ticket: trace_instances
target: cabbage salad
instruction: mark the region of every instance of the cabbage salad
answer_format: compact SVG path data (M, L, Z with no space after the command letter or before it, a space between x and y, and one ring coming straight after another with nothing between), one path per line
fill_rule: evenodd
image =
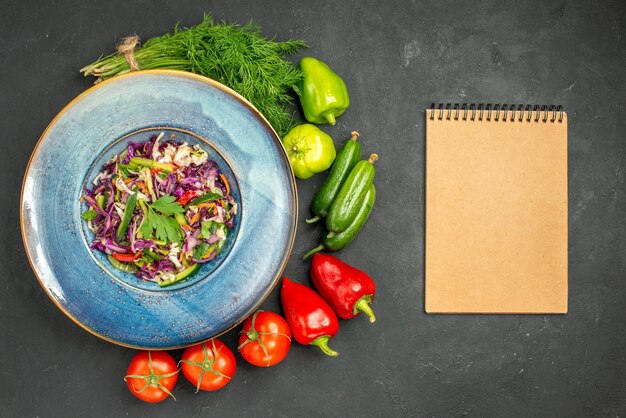
M221 173L215 161L209 160L206 152L196 145L192 146L174 141L174 134L164 140L164 131L140 143L130 142L125 151L106 162L94 180L91 188L86 187L81 200L89 207L82 215L88 227L96 235L90 247L104 252L113 266L123 271L133 273L139 278L155 282L163 287L182 281L194 274L202 263L210 262L220 253L229 234L234 228L237 205L230 192L230 187L226 177Z

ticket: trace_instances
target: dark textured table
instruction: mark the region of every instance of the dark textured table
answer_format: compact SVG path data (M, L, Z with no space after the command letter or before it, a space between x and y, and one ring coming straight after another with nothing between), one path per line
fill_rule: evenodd
M2 144L1 266L4 273L0 294L1 416L88 416L466 416L620 416L626 413L626 235L626 189L624 184L626 152L626 6L619 2L457 2L257 1L202 2L194 1L21 2L4 0L0 14L0 109ZM67 319L44 294L31 270L21 242L18 215L20 187L28 159L42 131L58 111L93 82L82 79L77 70L109 50L124 35L136 33L144 39L170 30L177 23L196 24L207 10L220 20L259 23L267 36L304 38L312 45L307 53L328 62L347 82L353 104L334 128L325 128L339 144L354 128L360 131L365 152L379 152L376 207L362 234L340 257L372 274L379 286L374 308L379 320L372 326L363 318L343 323L332 345L342 356L328 359L316 349L295 344L286 362L272 369L257 369L238 358L238 372L229 386L219 392L194 395L194 388L181 379L175 391L178 402L168 401L155 406L140 403L127 390L122 378L134 351L99 340ZM432 102L458 102L563 104L569 116L569 314L553 315L425 315L424 310L424 109ZM301 210L298 236L286 274L296 281L307 282L308 265L298 257L315 243L322 229L304 223L311 197L324 176L298 183ZM280 310L277 291L263 305L268 310ZM236 331L222 337L234 349Z

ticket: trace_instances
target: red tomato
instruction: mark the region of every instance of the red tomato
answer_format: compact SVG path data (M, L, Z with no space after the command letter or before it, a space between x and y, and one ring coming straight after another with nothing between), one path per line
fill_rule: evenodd
M196 393L200 390L211 391L220 389L230 382L236 370L236 362L235 357L231 350L219 340L215 339L210 340L187 348L183 353L181 362L182 364L182 371L186 378L196 386Z
M290 349L292 333L285 319L281 316L272 312L258 311L246 319L240 332L239 345L238 349L245 360L256 366L263 367L269 367L280 363L287 355Z
M140 351L131 361L124 379L127 383L129 390L138 398L144 401L153 403L160 402L170 396L175 399L171 392L176 384L178 377L178 368L176 363L172 356L166 352L162 351Z

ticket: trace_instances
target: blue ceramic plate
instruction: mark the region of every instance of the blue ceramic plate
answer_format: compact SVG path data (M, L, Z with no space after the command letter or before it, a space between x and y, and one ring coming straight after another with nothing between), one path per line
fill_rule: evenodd
M154 70L133 73L106 81L86 91L60 112L44 132L31 157L24 179L21 204L21 223L23 240L31 265L43 288L58 307L83 328L108 341L136 348L165 349L183 347L211 338L236 326L259 306L275 286L285 267L295 239L297 212L295 181L285 152L276 133L252 105L232 90L210 79L180 71ZM239 207L235 224L220 255L188 280L164 289L113 268L101 252L88 248L93 236L80 217L85 208L79 200L85 185L89 186L105 161L124 150L129 141L143 141L161 132L181 142L200 145L218 165L227 178Z

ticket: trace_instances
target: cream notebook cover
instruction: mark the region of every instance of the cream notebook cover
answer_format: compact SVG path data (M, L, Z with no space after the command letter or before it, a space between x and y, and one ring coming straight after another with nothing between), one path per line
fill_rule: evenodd
M427 313L566 313L568 297L567 160L567 115L557 106L457 105L440 106L426 111L426 194L425 305Z

